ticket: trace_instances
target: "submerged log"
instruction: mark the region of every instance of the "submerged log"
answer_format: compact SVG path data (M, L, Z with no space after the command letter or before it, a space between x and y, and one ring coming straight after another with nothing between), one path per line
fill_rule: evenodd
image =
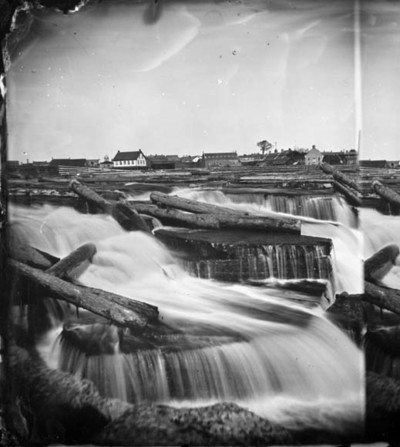
M70 254L60 260L55 264L46 270L46 273L50 274L59 278L65 278L69 276L72 271L80 266L84 262L92 259L95 254L97 250L95 244L91 243L86 243L70 253Z
M390 203L396 206L400 206L400 195L394 191L390 188L384 185L380 182L376 180L374 181L373 181L371 186L373 191L378 195Z
M191 212L197 214L202 214L215 213L219 214L224 213L239 215L245 215L246 213L237 212L234 210L224 207L179 197L177 196L171 196L166 194L156 193L152 193L150 196L150 200L154 203L158 205L164 205L168 207L174 208L179 210Z
M127 231L132 231L136 230L150 232L150 230L141 216L133 209L132 209L123 203L113 203L105 199L91 189L76 180L72 180L70 183L70 188L78 195L89 203L94 205L104 212L111 215L121 226L121 227Z
M149 321L155 321L158 317L158 309L152 305L98 289L75 285L53 276L49 274L16 261L10 260L9 265L19 277L28 282L33 286L37 286L44 295L67 302L76 306L84 308L113 322L119 326L125 326L135 330L143 330Z
M264 216L238 215L226 213L214 214L194 214L171 208L166 209L160 208L154 205L140 204L131 204L138 212L148 214L161 220L174 223L178 225L188 226L192 228L215 229L231 229L262 230L295 233L300 235L301 229L301 225L300 220L283 217L276 218Z
M345 186L339 182L337 181L333 181L334 189L343 194L349 204L355 206L361 206L361 198L355 193L350 189Z
M398 245L394 244L391 244L384 247L369 258L365 261L364 266L364 276L365 280L370 281L374 281L382 279L390 270L393 266L394 263L400 252Z

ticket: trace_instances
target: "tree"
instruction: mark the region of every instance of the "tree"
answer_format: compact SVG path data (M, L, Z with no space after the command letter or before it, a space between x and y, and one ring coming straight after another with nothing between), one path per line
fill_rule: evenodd
M264 155L266 151L272 148L272 144L266 140L263 140L259 142L258 141L257 145L260 149L262 153L262 155Z

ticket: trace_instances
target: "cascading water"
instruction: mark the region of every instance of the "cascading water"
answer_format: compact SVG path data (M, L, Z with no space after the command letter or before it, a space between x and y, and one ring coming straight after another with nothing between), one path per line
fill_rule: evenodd
M257 213L263 213L270 212L287 214L311 218L319 220L339 222L353 228L357 227L357 220L354 214L342 198L335 196L317 196L299 195L293 196L260 194L256 193L235 194L229 193L226 194L219 190L189 189L183 189L176 192L179 196L191 199L219 205L234 209Z
M110 291L156 305L160 312L160 320L173 331L163 342L150 347L136 344L136 349L125 352L116 342L114 352L101 355L88 355L79 351L65 340L45 338L48 347L53 342L52 364L71 372L92 379L103 394L135 402L142 401L194 406L217 401L235 401L272 420L293 428L327 428L337 432L358 429L362 426L364 401L362 352L339 329L326 319L320 309L311 310L282 298L279 291L236 284L226 284L191 277L179 267L174 258L155 238L139 232L126 233L110 218L103 215L82 215L70 209L45 207L27 209L11 208L10 218L15 232L35 247L60 257L88 241L96 243L97 252L88 268L78 279L82 284Z
M300 216L294 212L302 221L301 234L307 236L316 236L331 239L333 246L333 294L342 292L355 293L361 293L363 289L363 275L361 262L362 254L361 235L357 228L357 218L349 206L342 199L336 197L301 198L304 201L311 201L314 209L318 203L324 209L329 199L329 209L337 211L331 215L327 215L326 221L316 218ZM239 211L252 213L260 215L280 215L285 216L286 214L273 211L269 201L263 199L259 202L261 196L257 194L252 195L252 201L248 202L249 196L235 195L234 201L220 191L210 190L195 190L187 189L179 191L180 196L196 200L223 206ZM321 261L325 255L321 253L313 253L312 256L321 272L320 278L326 278L325 264ZM300 198L281 198L279 200L286 200L290 203ZM315 278L315 275L310 275L309 278ZM308 259L308 263L312 263L312 259ZM279 278L285 278L284 274ZM293 208L290 206L282 208Z

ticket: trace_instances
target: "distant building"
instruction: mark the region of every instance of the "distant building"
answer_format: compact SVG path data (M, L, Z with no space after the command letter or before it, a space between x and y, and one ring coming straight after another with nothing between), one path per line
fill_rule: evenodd
M228 167L239 166L240 164L239 158L236 152L220 152L218 153L203 153L203 159L204 167L208 168L215 167Z
M147 157L148 161L148 164L151 169L174 169L180 166L180 160L178 156L176 155L155 155L153 156L149 156Z
M355 149L351 149L351 150L345 152L344 155L345 164L348 165L356 165L358 162L358 153Z
M18 160L7 160L6 163L6 170L9 171L13 171L17 170L20 164Z
M107 154L104 158L104 161L100 162L99 165L99 166L101 170L107 170L112 168L113 166L113 162L109 160L109 158Z
M87 159L86 161L86 165L87 167L98 168L99 166L99 159Z
M343 153L335 152L325 152L323 155L323 163L327 163L331 165L344 165L345 163L344 155Z
M396 169L400 167L399 163L400 163L398 160L396 161L388 161L386 162L386 166L387 168Z
M69 158L67 159L52 159L49 164L49 167L52 168L57 169L59 175L64 176L73 176L78 174L82 172L87 172L87 166L86 159L82 158L83 159L73 159Z
M290 150L284 150L280 152L277 150L264 156L262 161L261 166L283 166L300 165L304 164L305 155L297 150L293 150L289 149Z
M305 154L305 165L318 165L322 163L323 161L323 154L313 145L311 150Z
M141 149L137 151L132 151L124 152L118 151L113 160L113 167L121 169L140 169L140 168L144 169L148 167L147 159L143 153Z
M360 160L359 165L360 163L360 167L371 168L386 168L386 160Z

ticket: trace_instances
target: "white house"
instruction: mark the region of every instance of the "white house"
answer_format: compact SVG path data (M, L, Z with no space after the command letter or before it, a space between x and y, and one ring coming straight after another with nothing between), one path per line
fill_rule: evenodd
M116 168L128 169L131 168L147 168L147 159L143 153L140 149L137 151L132 151L124 152L118 151L113 160L113 167Z
M313 145L311 150L305 154L305 165L318 165L322 163L324 155Z

